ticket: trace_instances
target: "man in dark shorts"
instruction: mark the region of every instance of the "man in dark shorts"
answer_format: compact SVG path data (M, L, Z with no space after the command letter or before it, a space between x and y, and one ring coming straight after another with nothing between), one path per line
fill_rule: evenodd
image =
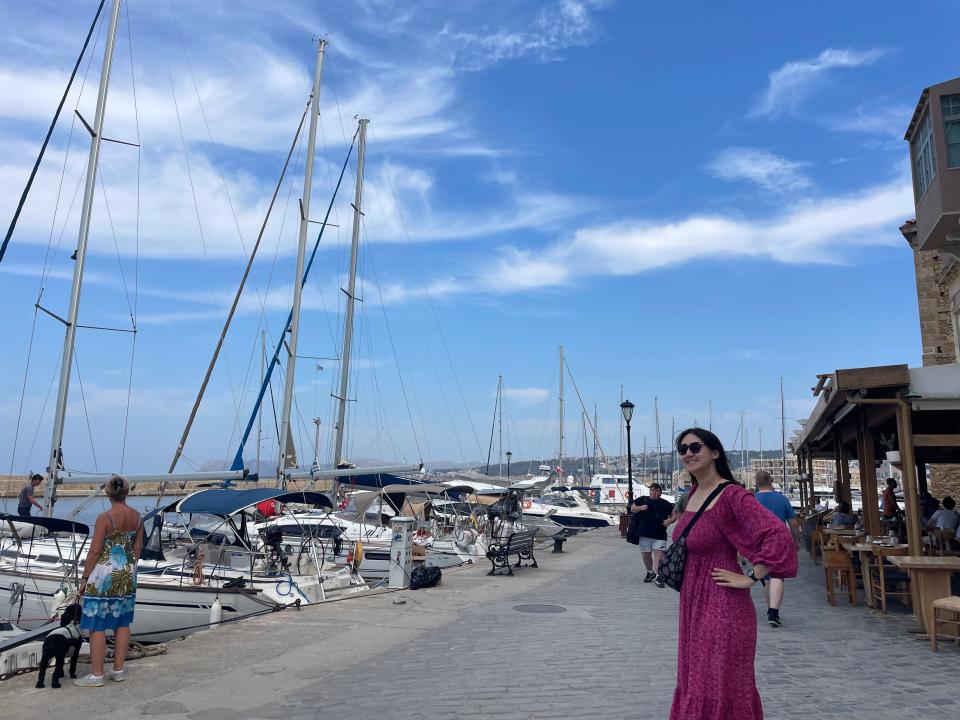
M639 522L640 548L642 552L644 564L647 570L644 582L648 583L654 581L658 587L663 588L664 584L658 575L659 564L667 545L667 526L673 511L673 504L661 498L662 488L658 483L653 483L649 489L650 495L637 498L630 507L630 513L640 513Z
M35 498L34 489L39 486L43 479L40 474L33 474L29 482L22 487L18 495L18 514L25 517L31 515L31 505L35 506L42 511L43 507Z
M761 470L756 472L755 481L757 491L755 496L759 503L789 527L793 536L795 546L799 549L799 533L796 515L787 497L781 493L774 490L772 478L768 472ZM771 577L764 587L764 591L768 604L768 622L771 627L781 627L782 623L779 613L784 593L784 579Z

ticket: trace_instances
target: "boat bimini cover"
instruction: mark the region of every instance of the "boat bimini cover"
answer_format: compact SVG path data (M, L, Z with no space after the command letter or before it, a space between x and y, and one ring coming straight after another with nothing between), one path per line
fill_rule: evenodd
M51 533L71 533L89 535L90 531L89 526L85 524L59 518L53 518L41 516L26 516L14 515L6 513L0 513L0 522L9 522L32 525L42 527Z
M275 500L281 503L294 503L311 505L332 509L333 505L329 498L322 493L305 491L293 492L278 488L222 489L201 490L176 501L164 508L164 512L174 512L192 514L209 514L225 517L233 515L266 500Z

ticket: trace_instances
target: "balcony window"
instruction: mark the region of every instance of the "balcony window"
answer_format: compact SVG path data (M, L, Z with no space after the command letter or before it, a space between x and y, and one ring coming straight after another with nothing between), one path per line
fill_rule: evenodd
M933 143L932 123L929 110L924 116L911 142L914 167L914 180L918 202L923 196L936 175L936 168Z
M941 110L944 123L944 133L948 168L960 167L960 93L941 97Z

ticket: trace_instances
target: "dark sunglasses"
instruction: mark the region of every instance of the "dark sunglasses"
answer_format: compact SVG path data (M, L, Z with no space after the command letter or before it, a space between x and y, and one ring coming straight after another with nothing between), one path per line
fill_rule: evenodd
M693 454L697 454L704 446L702 442L693 442L689 444L681 444L677 447L679 456L684 456L688 450Z

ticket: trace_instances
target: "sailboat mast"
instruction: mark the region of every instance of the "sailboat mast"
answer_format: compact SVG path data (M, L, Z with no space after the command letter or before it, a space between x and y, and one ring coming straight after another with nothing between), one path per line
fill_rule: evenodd
M559 386L559 441L558 468L562 471L563 466L564 446L564 349L562 345L559 348L559 367L560 371Z
M44 514L50 518L56 499L57 473L61 463L61 452L70 379L72 369L81 291L89 234L90 222L107 96L120 9L121 0L114 0L111 12L105 46L86 174L74 268L61 363L59 383L47 472L47 483L44 494Z
M364 173L366 129L369 119L359 119L358 155L352 236L349 283L346 293L346 307L344 327L344 337L341 360L341 374L338 401L338 410L333 461L335 468L343 461L342 457L349 375L349 368L352 343L356 277L359 241Z
M750 459L749 440L749 435L748 426L746 422L745 413L744 416L744 436L745 456L746 468L749 472L751 463ZM749 482L747 482L749 488Z
M258 410L257 449L256 454L256 471L259 475L261 471L262 428L263 408L261 404ZM259 377L262 383L264 377L266 357L266 352L265 329L261 330L261 344L260 367L260 372Z
M655 429L656 433L657 455L656 478L656 482L661 483L662 467L661 442L659 416L658 404L658 400L655 396Z
M498 478L502 478L503 449L502 436L502 375L498 375L498 427L499 435L498 458Z
M307 152L305 160L304 183L300 206L301 213L296 268L294 280L294 292L288 354L279 435L279 456L277 470L277 487L284 487L284 474L290 460L288 438L292 437L291 424L291 416L295 383L295 371L301 310L302 291L308 229L309 225L313 167L319 111L319 97L324 55L327 42L321 38L318 43L313 90L312 94Z
M783 385L783 377L780 378L781 414L781 439L782 445L781 449L782 471L782 489L784 493L789 494L789 489L787 486L786 448L785 437L785 409Z
M675 419L671 417L671 454L670 467L670 483L671 491L675 486L674 478L675 466L675 448L676 442Z
M593 457L594 461L591 465L591 476L598 471L595 467L598 452L597 449L597 405L595 402L594 410L593 437Z

